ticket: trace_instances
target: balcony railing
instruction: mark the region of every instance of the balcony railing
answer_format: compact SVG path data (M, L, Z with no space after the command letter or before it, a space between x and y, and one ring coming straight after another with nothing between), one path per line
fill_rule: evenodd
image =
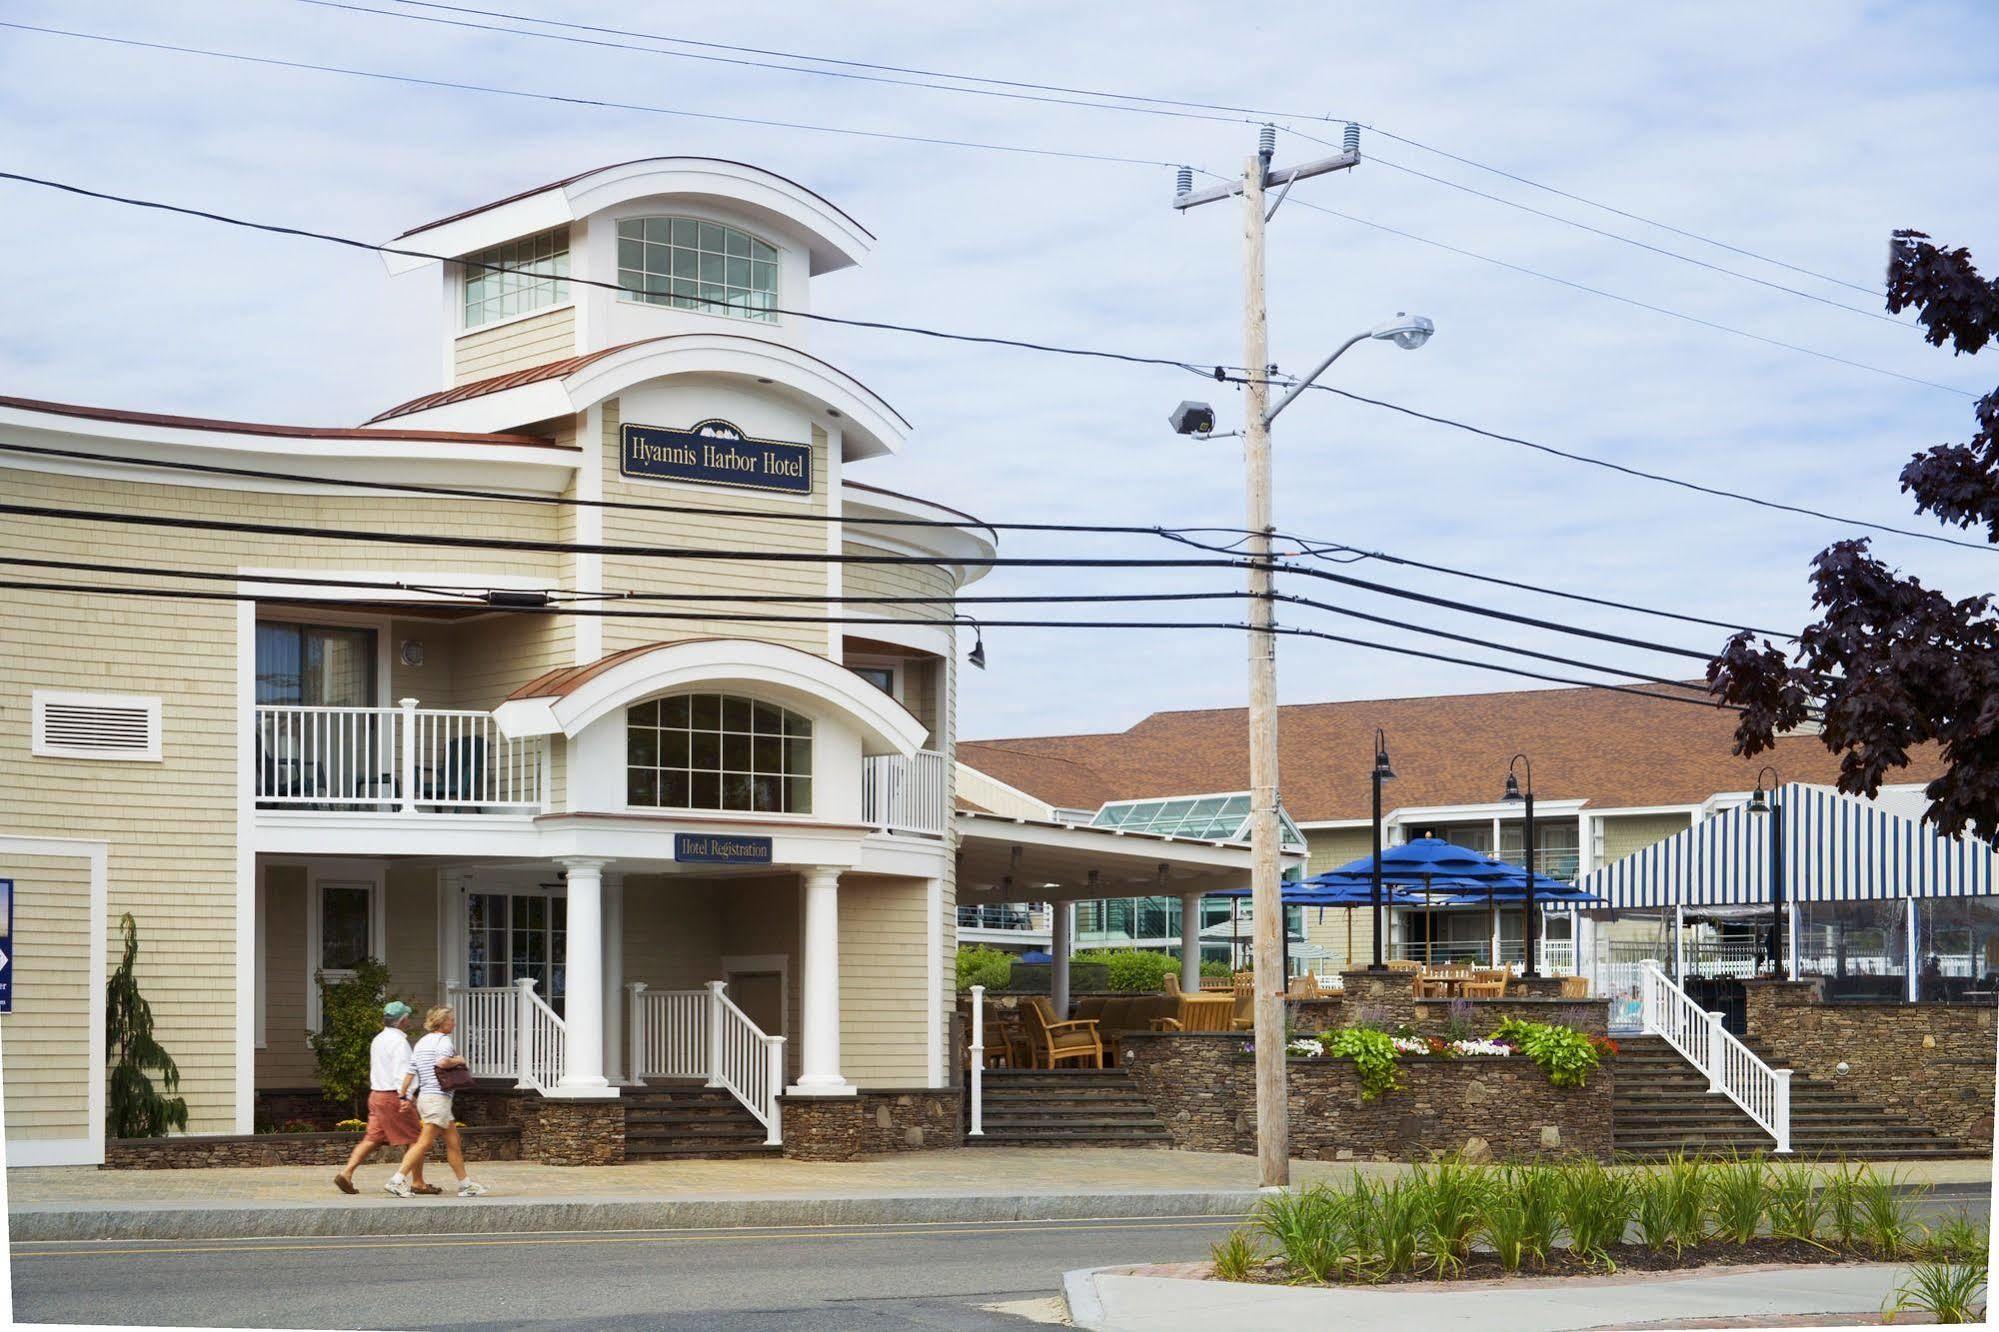
M412 814L420 812L513 813L542 809L546 795L544 737L506 738L487 711L420 709L411 698L397 708L266 705L256 707L254 775L256 803L269 807Z
M895 755L870 757L863 759L862 790L863 821L880 831L942 837L949 827L949 769L943 753L923 750L906 757Z
M1024 905L983 904L979 905L962 905L957 908L957 923L960 927L993 930L1030 931L1037 929L1036 918L1038 913ZM1049 927L1044 918L1038 928L1045 932Z

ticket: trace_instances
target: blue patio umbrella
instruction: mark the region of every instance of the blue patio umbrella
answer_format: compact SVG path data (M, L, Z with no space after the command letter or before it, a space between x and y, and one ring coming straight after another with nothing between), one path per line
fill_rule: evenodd
M1286 880L1281 885L1281 899L1284 906L1345 908L1348 913L1348 963L1352 961L1352 912L1354 908L1371 905L1371 881L1366 876L1356 878L1336 870L1301 880ZM1383 900L1387 905L1415 905L1419 900L1385 885ZM1237 899L1251 898L1253 894L1250 888L1221 890L1209 896Z
M1472 905L1482 902L1490 908L1500 901L1525 901L1528 896L1527 871L1476 851L1435 838L1420 838L1382 851L1380 869L1384 885L1394 884L1406 893L1417 894L1431 905ZM1537 873L1531 881L1534 902L1551 901L1564 906L1594 903L1599 899L1578 892L1570 885ZM1370 880L1374 870L1374 858L1367 855L1319 876Z
M1037 949L1025 953L1020 956L1019 961L1026 963L1052 963L1053 957L1051 952Z

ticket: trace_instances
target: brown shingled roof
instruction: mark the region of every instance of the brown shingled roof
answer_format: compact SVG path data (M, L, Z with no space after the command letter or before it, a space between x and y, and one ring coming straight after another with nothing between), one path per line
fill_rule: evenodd
M296 426L162 414L55 402L0 395L0 406L88 419L167 427L284 437L382 441L443 442L569 449L548 439L524 434L462 432L422 429L410 430Z
M1384 727L1397 778L1383 793L1388 806L1416 807L1491 803L1500 797L1509 758L1522 751L1531 757L1537 797L1587 800L1596 808L1695 804L1720 791L1748 790L1761 764L1771 763L1784 780L1831 784L1839 762L1814 735L1781 739L1773 752L1748 761L1731 754L1734 714L1600 690L1552 689L1283 706L1280 712L1280 783L1284 807L1298 822L1367 818L1374 727ZM958 760L1056 806L1093 809L1106 800L1241 790L1248 788L1246 717L1242 709L1155 713L1125 732L958 742ZM1933 748L1924 748L1892 781L1927 781L1941 770Z

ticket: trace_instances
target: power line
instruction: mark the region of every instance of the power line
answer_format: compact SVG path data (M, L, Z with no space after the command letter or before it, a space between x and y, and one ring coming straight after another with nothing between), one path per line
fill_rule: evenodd
M1553 674L1351 637L1304 627L1274 626L1268 631L1280 635L1315 638L1367 649L1546 681L1725 711L1738 710L1717 701L1705 701L1685 695L1656 693L1634 687ZM968 622L966 617L944 620L925 620L897 617L720 616L706 613L683 615L660 612L566 605L562 606L506 606L490 608L507 614L564 615L690 622L730 619L737 622L832 623L898 625L925 624L948 628ZM49 592L165 599L237 602L269 600L255 593L12 580L0 581L0 590ZM1253 627L1244 622L999 620L980 618L975 623L990 628L1157 630L1219 630L1247 633Z
M332 74L432 88L559 103L570 105L889 141L971 149L1081 161L1168 168L1178 164L1107 154L892 132L699 111L571 95L521 90L488 85L270 57L0 20L0 28L300 71Z
M1832 363L1973 399L1977 394L1946 384L1765 335L1645 301L1455 245L1300 198L1298 206L1431 247L1630 306L1745 339Z

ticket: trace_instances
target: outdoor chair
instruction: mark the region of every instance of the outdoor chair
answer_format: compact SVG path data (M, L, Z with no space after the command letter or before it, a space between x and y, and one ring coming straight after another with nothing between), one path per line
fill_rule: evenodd
M1036 1066L1052 1070L1071 1060L1087 1060L1087 1066L1101 1069L1104 1065L1104 1050L1096 1021L1055 1021L1050 1000L1036 994L1025 1001L1029 1036L1033 1046Z
M1129 1029L1131 1008L1134 1002L1130 997L1115 996L1105 1000L1102 1008L1095 1018L1101 1030L1108 1033Z
M1233 989L1233 982L1232 977L1203 975L1200 982L1202 991L1220 991L1225 992Z
M481 793L486 764L486 742L482 736L461 736L452 740L446 748L443 765L436 769L424 770L419 776L419 798L425 802L470 800Z
M1248 1031L1254 1029L1254 990L1247 987L1240 987L1235 990L1232 1023L1236 1031Z
M1322 992L1316 975L1308 973L1292 979L1287 992L1287 998L1299 1000L1317 1000L1325 997Z
M1561 978L1559 996L1563 999L1583 999L1589 996L1589 979L1584 976L1567 976Z
M1101 1018L1109 1001L1104 995L1084 996L1076 1001L1073 1013L1073 1019L1095 1021Z
M1154 1018L1150 1027L1155 1031L1224 1032L1232 1030L1235 1006L1233 998L1226 996L1181 996L1174 1016Z
M1460 996L1467 999L1500 999L1505 997L1506 983L1501 980L1470 980L1462 983L1459 987Z
M1170 971L1163 974L1163 991L1166 995L1177 998L1181 996L1183 992L1178 974Z

